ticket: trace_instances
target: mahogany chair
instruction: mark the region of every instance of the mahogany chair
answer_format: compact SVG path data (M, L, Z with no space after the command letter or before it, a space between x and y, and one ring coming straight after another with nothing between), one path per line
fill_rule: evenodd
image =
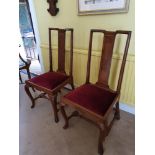
M73 89L74 89L72 72L73 60L73 29L70 28L66 29L53 28L49 28L49 57L50 67L49 72L47 72L31 79L27 81L26 80L25 90L27 94L30 98L32 102L32 104L31 108L34 108L35 106L35 101L39 98L45 98L50 100L53 108L55 120L55 122L58 122L59 120L58 116L57 99L58 93L59 93L61 88L63 88L66 84L70 84L72 88ZM53 71L52 62L52 46L51 42L52 40L51 35L53 31L57 31L58 33L58 67L57 71ZM65 48L66 32L69 31L70 33L70 63L69 76L65 71ZM34 99L32 95L30 92L30 87L39 91L43 92L44 93L40 93L40 95L35 98Z
M65 120L65 124L63 128L65 129L68 128L69 124L69 119L74 116L80 116L93 122L99 127L100 132L98 142L98 154L102 155L104 151L103 146L103 142L105 138L108 134L112 126L114 119L120 119L119 103L120 93L123 76L126 61L128 50L130 40L131 36L131 31L120 31L122 30L114 31L108 31L96 29L92 29L90 32L90 36L87 67L86 83L72 91L64 96L61 100L61 112ZM118 81L117 89L115 90L110 89L108 82L110 72L113 49L117 33L118 34L128 35L127 36L123 58L119 76ZM92 44L93 34L97 32L98 33L103 33L104 35L103 43L102 52L99 71L98 80L95 84L91 83L89 79L90 79L90 69L92 48ZM64 108L65 106L66 105L70 106L76 109L70 116L67 116ZM108 116L113 112L114 112L114 116L111 122L109 124L108 120Z
M20 54L19 55L20 60L19 65L19 77L21 84L23 83L22 78L20 72L20 71L25 69L27 71L28 79L32 79L31 78L30 70L29 69L31 64L31 60L27 59L28 60L24 60Z

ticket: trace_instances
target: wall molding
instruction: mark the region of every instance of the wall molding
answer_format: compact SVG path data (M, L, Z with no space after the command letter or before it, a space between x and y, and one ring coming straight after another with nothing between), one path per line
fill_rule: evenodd
M76 48L72 51L75 53L79 54L88 55L88 49L76 49ZM135 55L130 53L128 53L127 60L127 61L134 62L135 60ZM113 55L113 59L123 60L122 59L123 55L120 53L114 53ZM98 50L93 50L92 52L92 56L100 57L101 56L101 52L97 51ZM48 47L49 49L48 44L41 44L41 46L39 47L46 49L48 49ZM58 49L57 46L53 46L53 48L52 46L53 52ZM66 51L69 51L69 49L66 49Z
M120 109L124 111L132 114L135 115L135 107L129 105L124 103L120 103Z

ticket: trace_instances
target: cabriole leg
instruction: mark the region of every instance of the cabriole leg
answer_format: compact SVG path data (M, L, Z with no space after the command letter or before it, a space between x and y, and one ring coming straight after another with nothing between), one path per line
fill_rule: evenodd
M31 100L32 103L31 108L34 108L35 106L35 102L34 98L33 98L31 93L30 92L29 88L31 88L29 86L25 85L25 90L27 94Z
M103 155L104 152L103 143L105 137L104 132L103 125L101 126L100 124L99 130L100 128L99 134L98 147L98 151L99 155Z

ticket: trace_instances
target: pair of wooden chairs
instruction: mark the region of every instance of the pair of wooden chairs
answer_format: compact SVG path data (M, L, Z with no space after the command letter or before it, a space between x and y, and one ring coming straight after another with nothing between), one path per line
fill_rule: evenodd
M104 151L103 146L103 142L105 138L108 134L110 130L115 119L120 119L119 103L120 93L123 76L131 35L131 31L108 31L97 29L93 29L90 31L90 35L88 55L87 69L86 82L81 86L75 89L74 90L72 70L73 62L73 29L67 29L49 28L49 52L50 68L49 72L48 72L26 81L25 89L32 102L32 109L35 105L35 100L41 97L48 98L51 102L53 109L55 118L55 122L58 122L58 106L57 96L60 91L66 84L70 84L73 90L66 95L61 98L60 105L60 109L65 121L64 129L68 128L69 123L68 122L71 117L76 116L81 116L94 122L99 128L100 132L98 142L98 154L102 155ZM108 83L111 65L113 50L115 41L118 34L127 35L122 63L118 80L117 90L110 89ZM90 82L90 72L92 48L93 34L96 33L100 33L104 34L103 44L101 56L100 66L99 70L98 81L94 84ZM53 71L52 64L52 56L51 33L53 31L58 31L58 71ZM71 32L70 43L70 68L68 75L65 71L65 40L67 31ZM33 98L30 92L30 87L38 90L43 92L37 98ZM67 116L64 108L66 105L70 106L76 109L70 116ZM108 124L108 116L115 110L113 120Z

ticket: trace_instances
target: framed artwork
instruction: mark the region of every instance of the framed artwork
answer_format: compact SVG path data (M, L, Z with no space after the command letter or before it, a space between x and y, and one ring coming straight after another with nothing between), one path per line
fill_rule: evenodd
M95 14L99 14L116 13L123 13L128 12L129 6L129 0L77 0L78 4L78 15L84 15Z

